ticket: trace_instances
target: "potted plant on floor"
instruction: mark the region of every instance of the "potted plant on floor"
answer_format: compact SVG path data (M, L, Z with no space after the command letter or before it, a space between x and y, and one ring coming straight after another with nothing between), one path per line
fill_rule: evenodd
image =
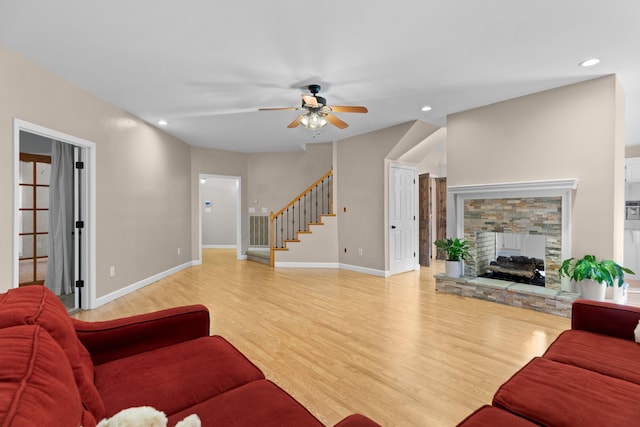
M587 255L580 259L571 258L564 260L560 268L559 273L559 277L567 277L576 283L576 286L582 298L604 301L607 287L618 287L621 291L624 286L624 273L635 274L632 270L623 267L611 260L606 260L598 261L594 255Z
M445 270L446 276L456 278L461 276L463 270L462 265L462 261L471 258L469 251L468 241L458 238L453 239L449 238L445 238L434 241L434 243L438 251L446 253Z

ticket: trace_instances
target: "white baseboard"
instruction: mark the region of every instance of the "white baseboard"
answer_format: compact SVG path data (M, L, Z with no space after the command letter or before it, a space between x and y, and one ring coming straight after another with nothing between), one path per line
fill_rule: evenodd
M168 276L190 267L195 264L191 261L175 267L125 287L104 296L95 299L91 305L90 309L96 308L123 296L140 289L148 285Z
M339 268L339 263L324 263L302 262L275 262L275 267L290 268L318 268L331 269L335 269Z
M338 263L324 263L302 262L275 262L275 268L313 268L336 269L343 269L366 274L382 277L389 277L391 273L387 272L358 266Z
M357 266L346 264L339 264L339 268L351 271L367 274L380 277L389 277L389 272L378 270Z
M202 245L202 248L205 249L236 249L237 247L237 245Z

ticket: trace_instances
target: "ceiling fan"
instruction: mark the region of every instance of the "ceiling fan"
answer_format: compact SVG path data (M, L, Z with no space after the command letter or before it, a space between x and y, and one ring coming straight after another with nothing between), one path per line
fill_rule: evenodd
M301 124L307 128L315 131L330 123L341 129L347 128L349 125L331 113L336 112L359 113L368 113L367 108L362 106L328 106L325 98L317 95L322 86L315 84L310 84L307 89L311 92L311 95L302 94L302 107L261 108L260 111L286 110L303 110L305 111L289 124L287 128L294 128Z

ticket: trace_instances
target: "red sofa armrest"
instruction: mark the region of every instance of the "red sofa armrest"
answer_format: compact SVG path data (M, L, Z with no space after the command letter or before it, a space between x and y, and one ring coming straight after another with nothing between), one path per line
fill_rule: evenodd
M95 365L121 358L209 335L210 321L209 311L205 305L189 305L112 320L96 322L88 322L72 319L78 338L87 349Z
M572 329L591 332L634 341L634 331L637 326L640 319L640 307L635 307L591 300L578 299L573 303L572 310Z

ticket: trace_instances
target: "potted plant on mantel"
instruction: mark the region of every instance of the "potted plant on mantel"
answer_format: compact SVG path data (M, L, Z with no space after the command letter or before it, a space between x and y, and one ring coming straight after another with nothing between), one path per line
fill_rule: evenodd
M622 291L624 284L624 273L635 274L632 270L623 267L611 260L607 260L597 261L595 255L587 255L580 259L571 258L564 260L560 267L559 274L560 277L565 276L575 282L582 298L604 301L607 287L614 287L614 292L618 288ZM619 299L614 296L614 301Z
M469 251L468 241L458 238L453 239L449 238L445 238L434 241L434 243L438 251L446 253L445 272L448 277L456 278L461 276L462 272L462 261L471 258Z

